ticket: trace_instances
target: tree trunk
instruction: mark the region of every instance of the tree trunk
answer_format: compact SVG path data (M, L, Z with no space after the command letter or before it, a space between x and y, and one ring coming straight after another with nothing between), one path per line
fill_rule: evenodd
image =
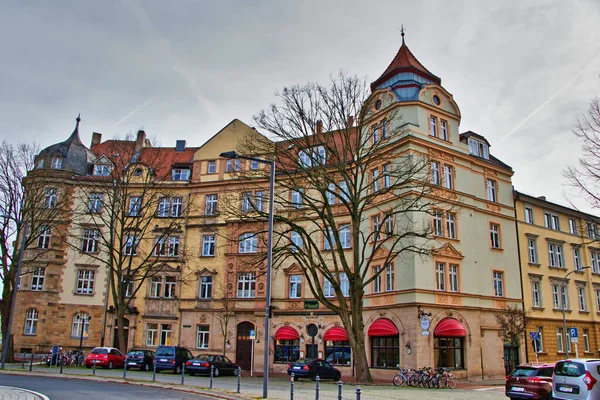
M124 312L118 312L117 315L117 331L118 347L121 352L125 354L127 346L126 341L124 325Z
M355 301L356 305L352 303L350 310L352 315L341 315L342 322L346 328L346 332L349 333L349 339L352 350L356 381L364 383L371 383L372 381L366 352L364 334L364 323L362 313L363 310L361 301ZM361 297L355 297L354 299L358 300Z
M12 299L14 287L14 282L12 279L13 274L9 273L8 275L9 279L4 282L2 293L2 298L0 301L0 314L2 321L1 325L2 337L2 351L4 347L4 341L9 339L8 326L12 309ZM14 362L13 345L14 342L11 335L5 362Z

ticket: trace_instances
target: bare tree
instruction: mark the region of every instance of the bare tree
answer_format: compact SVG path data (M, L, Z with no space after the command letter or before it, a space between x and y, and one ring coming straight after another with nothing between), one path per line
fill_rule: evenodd
M524 337L530 320L531 311L525 310L518 304L511 304L503 306L503 308L495 312L495 317L500 329L500 334L505 343L509 343L512 348L518 348L521 341ZM510 359L509 371L515 367L514 363L514 359Z
M105 168L103 176L93 176L81 177L77 184L77 205L73 214L77 228L71 231L66 239L70 246L95 263L105 266L108 273L108 284L117 324L117 341L121 350L126 347L125 329L125 314L135 312L133 301L136 294L145 288L145 283L154 276L167 270L181 275L181 264L185 257L183 244L184 220L188 208L183 201L183 195L177 193L172 182L167 182L171 166L164 167L160 148L141 148L132 141L113 140L103 147L104 161L99 160L97 165ZM167 297L175 297L177 294L166 291L174 290L174 286L165 284L157 289L165 292Z
M0 145L0 214L2 221L0 228L0 249L1 267L0 278L3 284L2 295L0 302L0 315L2 319L2 339L10 341L6 361L13 361L13 343L8 331L8 324L12 310L12 297L18 281L24 275L30 272L31 264L42 259L47 252L51 251L50 236L59 232L64 216L67 193L58 189L58 182L55 178L45 176L34 169L34 159L40 148L35 144L23 144L13 145L3 141ZM22 239L25 240L26 257L21 272L21 277L17 277L17 267ZM28 234L25 238L23 233L24 223L28 225Z
M340 73L328 85L312 84L287 88L276 94L280 103L260 112L255 118L258 127L267 132L269 137L262 141L255 138L239 145L239 153L273 160L277 167L277 187L274 199L276 210L273 255L273 266L279 268L294 264L301 270L312 295L322 304L339 316L349 336L357 379L363 382L371 381L364 339L363 300L367 287L376 279L398 258L410 255L429 255L432 250L430 217L433 206L429 153L406 145L409 134L401 118L391 105L388 110L376 112L375 102L380 100L371 95L366 81ZM246 185L237 201L238 207L230 207L229 211L245 222L263 221L262 228L255 224L252 231L263 238L267 213L264 207L264 176L251 166L241 170L240 180ZM443 208L443 201L435 201L436 207ZM253 192L252 182L258 186Z
M235 310L236 302L235 298L228 293L224 284L221 283L217 286L217 290L213 298L217 306L216 308L213 308L214 315L219 323L220 329L223 336L223 354L226 354L227 345L228 339L229 341L228 332L229 326L231 319L235 317Z

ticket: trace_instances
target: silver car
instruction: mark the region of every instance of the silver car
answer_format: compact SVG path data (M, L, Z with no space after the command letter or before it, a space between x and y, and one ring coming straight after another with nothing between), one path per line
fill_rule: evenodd
M555 400L564 400L581 399L600 400L600 359L569 359L558 361L555 365L554 370L552 395Z

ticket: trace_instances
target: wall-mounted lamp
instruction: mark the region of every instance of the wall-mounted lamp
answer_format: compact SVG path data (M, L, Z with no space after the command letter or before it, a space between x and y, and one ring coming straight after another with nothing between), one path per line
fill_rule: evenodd
M226 342L226 348L229 349L231 348L231 344L229 338Z
M407 353L410 355L412 353L411 346L409 341L407 341L405 345L405 348L407 348Z
M301 334L300 337L300 342L303 343L305 342L305 339L303 334Z
M425 312L420 308L422 307L418 306L418 319L420 319L424 316L432 317L432 313L430 312Z

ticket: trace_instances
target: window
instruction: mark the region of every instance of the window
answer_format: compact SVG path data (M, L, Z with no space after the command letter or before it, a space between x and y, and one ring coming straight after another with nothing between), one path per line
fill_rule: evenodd
M594 223L586 223L586 227L587 233L588 238L592 239L596 239L599 237L598 230L598 226Z
M181 197L175 197L171 199L171 216L174 217L178 217L182 215L183 202L183 198Z
M124 254L124 255L133 256L137 255L137 247L139 243L139 239L136 236L132 235L128 235L125 237Z
M299 359L300 355L299 346L300 342L299 338L294 340L275 340L275 344L274 363L282 363L293 362Z
M244 212L249 212L253 209L252 202L252 192L243 192L242 194L241 211Z
M486 180L487 196L487 200L492 202L496 202L498 201L497 196L497 185L496 181L489 179Z
M371 217L372 229L372 233L373 241L377 242L380 238L381 222L380 215L376 215Z
M585 352L589 352L590 351L589 338L589 329L583 329L584 350Z
M436 161L432 161L431 164L431 183L434 185L440 185L441 183L440 170L440 163Z
M45 190L45 200L44 204L45 208L50 209L52 209L56 207L57 199L57 192L55 188L50 188Z
M575 235L578 233L577 230L577 223L575 219L569 219L569 227L570 233Z
M302 275L290 275L289 278L289 298L301 298Z
M528 251L529 263L534 264L538 264L538 260L537 249L536 239L530 238L528 238Z
M440 210L435 210L433 213L433 221L434 235L437 236L443 236L443 214Z
M558 310L562 309L563 306L566 311L569 308L568 293L567 289L562 284L558 283L552 283L553 303L553 308Z
M44 167L44 159L39 159L37 163L37 168L39 169Z
M383 223L384 223L385 234L388 238L392 236L394 232L393 228L394 228L393 220L392 216L386 216L384 219Z
M213 281L212 276L201 276L200 279L199 298L204 299L210 299L212 296L212 287Z
M176 277L165 277L164 288L164 293L163 297L168 298L175 298L176 282Z
M341 225L339 229L339 232L340 240L342 248L347 249L351 247L351 234L350 225Z
M469 138L468 141L469 148L471 156L472 155L474 155L485 159L489 159L489 148L488 144L482 141L473 138Z
M106 164L102 165L95 165L93 175L98 176L109 176L113 168L109 165L104 165Z
M334 297L335 295L335 289L329 280L325 277L323 287L324 297Z
M158 345L158 324L154 323L149 323L147 324L146 335L146 346L150 346L155 347Z
M335 205L335 192L336 190L335 183L329 183L328 188L325 195L326 196L327 204L333 205L334 203Z
M91 193L89 198L88 211L90 213L101 213L102 210L103 194L99 193Z
M596 304L596 311L599 312L600 312L600 289L596 288L595 290Z
M302 208L303 204L303 195L304 189L299 188L301 189L292 190L291 197L291 199L292 207L297 208Z
M30 289L33 291L42 291L43 289L43 285L45 274L45 268L43 267L35 267L33 271L31 281L31 285Z
M502 297L504 296L503 277L503 272L498 271L494 271L493 273L494 293L495 296Z
M36 309L29 309L26 313L24 332L25 335L35 335L37 330L38 312Z
M155 243L154 250L154 256L160 256L177 257L179 254L180 237L160 237L162 238L157 238Z
M445 281L446 283L445 270L445 264L443 263L436 263L436 289L439 290L444 291L446 290Z
M157 215L159 217L168 217L169 213L170 205L170 199L168 198L160 198L159 203Z
M391 169L391 164L389 163L387 163L383 165L383 178L384 186L385 188L389 188L391 185L391 175L390 177Z
M490 223L490 243L491 247L495 249L500 249L501 247L500 234L500 227L499 225L494 223Z
M557 343L557 352L561 353L564 352L564 343L563 330L562 328L558 328L556 329Z
M382 121L382 139L385 139L389 137L388 121L385 119L383 120Z
M373 193L379 191L379 171L378 169L374 169L373 171L372 169L372 189Z
M438 136L437 131L437 118L433 116L430 116L429 125L429 127L430 135L436 137Z
M324 250L330 250L333 246L335 244L335 240L333 235L333 231L331 227L327 227L324 233Z
M250 233L245 233L240 235L239 242L239 253L254 253L257 251L258 243L258 239L256 234Z
M349 341L325 341L325 358L328 363L335 365L343 365L350 366L351 362L351 353L352 353Z
M562 268L564 267L562 245L560 244L550 243L548 244L549 258L549 265L553 267Z
M339 274L340 284L340 289L342 293L343 296L348 297L349 295L349 280L346 273L343 272Z
M394 289L394 265L389 263L386 267L386 291L393 291Z
M259 162L255 160L250 160L250 169L253 170L258 170L259 166Z
M449 267L449 291L454 292L459 292L459 282L458 269L458 265L452 265L452 263Z
M341 181L338 185L340 190L340 194L339 196L342 201L349 202L350 200L350 194L349 194L346 181Z
M83 236L82 251L86 253L95 253L98 251L99 231L98 229L84 229Z
M541 307L541 298L540 281L538 280L532 280L531 282L532 298L532 306L535 307Z
M373 267L373 274L374 278L373 283L373 293L377 293L381 292L381 280L382 282L380 271L381 271L381 267L375 266L377 267Z
M204 235L203 238L202 256L214 256L215 254L215 235Z
M256 280L256 274L253 272L246 272L244 273L238 273L238 281L237 298L255 298Z
M214 215L217 213L218 195L216 194L210 194L205 196L205 215Z
M592 251L590 251L590 255L592 271L594 273L600 273L600 252Z
M292 230L290 238L292 245L292 250L296 252L302 249L303 247L303 241L302 237L299 232L293 231Z
M452 166L448 165L444 165L444 186L448 189L453 189L454 187L453 179L454 169Z
M256 210L260 212L264 212L265 198L265 192L263 191L259 191L255 192L255 199L254 206Z
M157 298L161 297L162 291L162 278L160 277L152 277L150 281L150 293L149 297Z
M455 368L459 369L464 368L464 357L463 352L464 342L464 338L460 337L436 337L434 340L434 362L437 367Z
M240 159L238 158L239 159L234 159L234 169L235 171L239 171L240 169Z
M37 243L37 247L40 249L48 249L50 246L51 234L51 230L49 226L45 225L41 226L39 230L39 234Z
M160 345L171 345L172 343L172 331L171 324L161 324L160 339Z
M127 297L129 298L133 296L135 287L135 284L132 278L130 277L125 277L123 282L125 283L126 287L125 293L125 297Z
M63 165L63 158L61 157L53 157L51 161L51 168L54 169L62 169Z
M202 325L198 325L197 329L196 348L201 349L208 349L209 345L209 326Z
M324 146L316 146L309 149L303 150L300 151L298 156L299 158L299 164L303 167L308 167L320 165L324 165L326 162L326 151Z
M226 167L225 172L231 172L232 168L232 161L231 159L227 159L226 162Z
M576 247L573 248L574 264L574 269L580 271L582 270L581 260L580 249Z
M533 210L532 208L527 206L526 208L525 206L525 222L529 224L533 224L534 223Z
M446 215L446 219L447 235L449 238L456 239L456 233L455 214L453 213L447 213Z
M578 299L579 311L583 311L583 312L587 311L586 297L585 294L586 290L585 289L585 285L578 285L577 288Z
M212 160L208 162L208 166L206 170L206 173L209 174L213 174L215 173L217 168L216 163L214 160Z
M559 225L559 219L558 215L553 214L546 212L544 215L544 219L546 228L552 229L555 230L560 230Z
M131 198L130 196L129 207L129 216L137 216L140 214L141 208L141 201L142 201L141 197L137 196L132 196Z
M186 181L190 179L190 169L188 168L174 168L172 171L172 180L177 181Z
M94 278L95 272L92 270L78 270L78 276L76 292L78 294L93 294L94 282Z
M540 352L544 352L544 346L543 333L543 329L542 327L538 327L534 329L539 333L539 338L540 346L539 350Z
M71 337L74 338L81 338L82 332L83 329L83 337L87 339L89 332L90 316L85 312L78 312L73 316L72 320L72 324Z
M444 120L440 120L440 135L441 139L446 140L448 140L448 129L447 122Z
M372 128L372 140L374 144L378 142L380 138L379 135L379 128L377 124L374 124Z

